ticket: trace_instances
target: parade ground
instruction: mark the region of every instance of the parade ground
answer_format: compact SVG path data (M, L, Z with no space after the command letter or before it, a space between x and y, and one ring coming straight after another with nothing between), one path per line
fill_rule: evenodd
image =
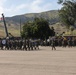
M76 75L76 47L70 48L66 47L68 48L57 47L55 51L53 50L52 52L51 47L40 47L40 49L38 50L29 51L13 50L0 50L0 75Z

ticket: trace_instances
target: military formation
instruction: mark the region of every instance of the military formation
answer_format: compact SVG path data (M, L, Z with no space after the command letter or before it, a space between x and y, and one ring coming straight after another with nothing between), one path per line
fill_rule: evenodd
M75 47L76 45L76 37L62 37L58 38L55 38L55 44L56 46L65 47Z
M76 47L76 37L69 36L65 37L64 35L64 37L60 36L58 37L51 37L46 41L48 42L44 41L43 41L41 45L46 46L51 46L52 48L52 50L56 50L56 47L63 47L67 48L65 47L73 48L71 47Z
M56 50L56 48L57 46L62 47L66 47L64 48L69 47L76 47L76 37L53 37L49 38L49 39L45 41L46 40L40 40L36 39L38 40L28 39L1 39L0 37L0 49L3 50L27 50L25 51L32 50L38 50L39 48L39 46L51 46L52 50Z
M17 39L19 40L9 39L0 39L0 49L3 50L27 50L25 51L30 50L38 50L39 48L39 41L37 40L33 40L29 39L25 40Z

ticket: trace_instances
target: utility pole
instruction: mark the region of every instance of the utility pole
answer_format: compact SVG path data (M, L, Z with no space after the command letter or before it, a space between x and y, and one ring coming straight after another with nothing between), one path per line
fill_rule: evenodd
M21 18L20 20L20 38L21 36Z
M2 14L4 24L6 36L6 39L8 37L8 33L6 23L4 15Z

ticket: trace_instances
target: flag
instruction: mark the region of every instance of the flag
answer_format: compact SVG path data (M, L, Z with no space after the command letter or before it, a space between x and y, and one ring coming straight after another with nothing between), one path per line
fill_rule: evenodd
M0 21L4 20L2 19L4 18L0 17Z

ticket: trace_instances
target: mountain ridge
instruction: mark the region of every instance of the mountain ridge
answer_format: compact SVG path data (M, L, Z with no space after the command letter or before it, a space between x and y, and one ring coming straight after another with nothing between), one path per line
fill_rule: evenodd
M15 36L20 36L20 22L21 24L22 25L28 21L33 21L35 17L41 18L39 17L47 19L49 21L49 25L55 24L59 22L59 19L58 10L51 10L49 11L38 13L29 13L20 15L16 15L11 17L5 17L5 19L7 27L9 33L13 33L11 34ZM0 23L0 33L1 31L0 36L3 36L1 37L5 36L5 30L3 21L1 22Z
M30 13L19 15L14 16L10 17L7 17L5 18L7 23L19 24L21 20L21 22L22 24L28 21L30 21L34 20L35 17L41 18L39 17L44 18L48 20L49 20L50 24L59 22L59 19L58 10L50 10L52 11L48 11L39 13Z

